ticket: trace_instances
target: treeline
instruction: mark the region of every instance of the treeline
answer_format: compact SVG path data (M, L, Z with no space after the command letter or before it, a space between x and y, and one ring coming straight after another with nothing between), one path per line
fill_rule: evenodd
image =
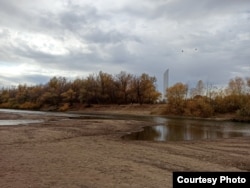
M196 87L191 89L185 84L181 83L177 83L171 87L167 89L166 97L167 101L167 106L164 113L167 114L204 117L210 117L216 114L236 114L240 116L250 118L250 78L244 79L240 77L235 78L230 80L225 88L219 88L210 84L205 84L202 80L198 81Z
M3 108L28 109L40 109L46 106L52 106L56 107L56 110L66 110L74 104L83 104L89 106L92 104L128 104L133 103L148 104L155 103L161 95L156 88L156 78L144 73L139 76L134 75L124 72L114 75L102 72L97 73L99 74L91 74L85 78L78 78L72 81L68 80L64 77L54 77L49 80L49 82L43 85L28 86L25 84L21 84L16 87L8 88L2 88L0 92L0 107Z

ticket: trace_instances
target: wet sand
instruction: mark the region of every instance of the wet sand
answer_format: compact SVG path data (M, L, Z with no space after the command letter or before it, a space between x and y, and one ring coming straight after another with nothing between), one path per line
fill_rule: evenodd
M191 141L169 142L129 141L119 138L128 132L138 130L143 126L151 123L131 120L71 119L64 117L44 117L36 115L26 114L12 114L0 113L0 119L45 119L44 123L40 124L13 126L0 126L0 187L7 188L25 188L29 187L40 188L45 188L49 187L58 188L68 188L105 187L109 188L114 187L172 187L172 171L250 171L250 137L225 139L221 139L210 141Z

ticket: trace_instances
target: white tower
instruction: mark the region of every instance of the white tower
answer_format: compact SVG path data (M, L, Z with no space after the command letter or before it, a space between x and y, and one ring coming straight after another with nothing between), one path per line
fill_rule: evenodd
M164 72L163 79L163 99L166 99L166 91L169 85L169 69L168 69Z

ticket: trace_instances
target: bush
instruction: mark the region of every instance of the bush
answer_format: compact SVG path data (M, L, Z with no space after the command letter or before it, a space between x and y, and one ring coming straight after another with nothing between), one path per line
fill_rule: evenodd
M0 106L0 108L12 108L12 105L8 102L4 102L6 103L1 103Z
M214 111L212 107L206 100L202 98L197 98L199 99L191 100L187 101L187 104L185 110L185 115L191 116L202 117L208 117L212 115L213 115Z
M237 111L237 115L243 116L244 117L248 117L246 116L250 117L250 101L246 103L238 110Z
M68 104L70 103L64 103L59 109L59 111L65 111L69 110L70 105Z
M22 109L30 109L34 110L35 109L39 109L40 107L40 105L36 103L30 102L26 102L24 103L19 105L19 108Z

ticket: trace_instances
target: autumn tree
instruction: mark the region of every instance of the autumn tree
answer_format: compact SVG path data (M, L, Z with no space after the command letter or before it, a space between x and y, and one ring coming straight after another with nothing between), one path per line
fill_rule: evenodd
M240 89L240 93L237 97L238 100L236 101L238 102L240 107L239 108L237 111L237 114L241 116L249 118L250 116L250 78L246 78L246 80L241 79L243 78L236 77L235 79L236 85L239 85L236 87L239 91Z
M21 104L27 101L29 96L28 95L29 91L28 93L28 88L26 84L23 85L19 84L17 88L16 95L15 97L18 104Z
M74 97L72 102L74 103L78 103L80 102L79 97L80 91L82 84L82 80L79 78L77 78L71 82L70 85L70 90L71 88L74 93L75 91Z
M97 75L97 80L99 84L100 88L100 101L103 103L114 103L115 101L115 86L113 76L107 73L102 73L104 72L100 71L98 77Z
M44 90L44 92L41 98L42 103L45 103L54 105L58 106L62 101L62 97L61 94L66 91L67 91L68 87L68 85L67 81L65 77L54 77L45 85Z
M127 73L123 71L121 72L120 73L116 75L115 80L115 85L118 97L118 103L125 103L125 105L128 101L128 99L131 89L131 85L132 75Z
M66 102L70 103L70 106L72 106L75 99L76 93L75 91L74 93L74 90L70 88L71 89L68 89L65 93L64 91L61 95L63 99L64 102Z
M184 111L185 104L185 100L187 96L188 90L188 86L185 84L181 83L177 83L171 87L168 88L166 94L167 101L168 107L170 111L170 112L178 114L182 114Z
M94 74L90 74L87 78L83 80L83 83L80 92L80 99L83 103L84 102L89 105L93 104L97 104L100 103L100 86L98 81L97 80L97 76Z
M214 111L213 107L212 107L208 101L206 96L195 95L197 96L192 99L187 100L185 108L185 115L191 116L202 117L208 117L212 115L213 115Z
M10 89L4 88L2 88L0 98L0 107L5 108L11 108L11 106L9 102L10 102L11 97L10 93Z
M236 78L230 80L228 84L227 90L229 95L239 95L237 96L244 94L245 92L246 85L244 80L240 77L236 77Z
M235 78L230 80L226 89L226 93L227 95L224 99L226 102L227 100L227 110L230 112L234 112L241 108L242 105L246 102L245 98L245 94L246 88L245 81L240 77L235 77Z
M41 101L40 102L40 97L41 97L44 91L44 89L43 85L35 85L37 86L33 86L29 88L29 101L38 105L40 105Z
M38 109L44 106L45 108L66 110L74 104L81 104L85 103L89 105L92 104L127 104L132 102L139 103L152 103L156 102L160 95L156 88L156 78L144 73L140 76L136 76L122 71L118 74L114 76L101 71L97 74L91 74L85 78L78 78L72 81L70 81L63 77L52 77L47 84L34 86L20 85L10 88L2 89L0 93L0 106L8 108L17 108Z
M132 80L132 85L131 83L132 90L133 96L134 94L134 100L132 100L141 104L144 103L153 103L158 100L161 95L156 89L156 81L157 81L155 77L150 77L148 74L144 73L139 77L134 77Z
M250 93L250 78L248 78L250 77L246 78L247 92L248 96Z

